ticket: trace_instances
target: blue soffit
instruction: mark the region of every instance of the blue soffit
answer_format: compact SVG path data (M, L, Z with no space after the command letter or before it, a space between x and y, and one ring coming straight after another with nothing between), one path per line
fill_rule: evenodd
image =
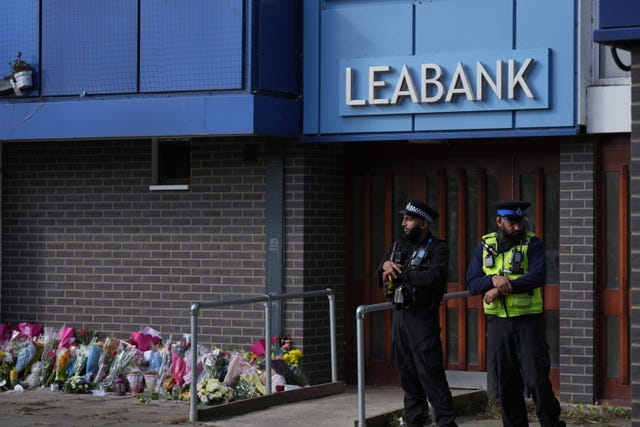
M442 143L449 140L466 139L509 138L569 136L574 136L583 134L585 130L582 126L576 126L574 127L540 128L504 129L500 130L469 130L453 131L431 132L409 132L387 133L352 134L314 135L305 135L301 137L301 142L365 142L388 141L406 141L418 143Z
M15 102L0 102L0 140L8 141L29 140L123 138L229 135L295 137L299 135L300 102L296 99L273 97L241 92L237 93L161 96L97 98L85 97L52 101L26 99Z

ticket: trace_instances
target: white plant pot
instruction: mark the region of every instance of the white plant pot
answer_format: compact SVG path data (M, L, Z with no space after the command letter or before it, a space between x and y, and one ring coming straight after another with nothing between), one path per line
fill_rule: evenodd
M14 74L13 78L15 82L15 86L20 90L24 90L32 88L32 71L21 71Z

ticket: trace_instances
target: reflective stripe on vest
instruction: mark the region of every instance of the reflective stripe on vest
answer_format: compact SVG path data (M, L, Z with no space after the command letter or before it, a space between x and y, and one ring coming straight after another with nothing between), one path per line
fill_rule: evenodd
M528 292L508 294L489 304L483 301L484 312L504 318L530 314L537 314L543 312L543 303L541 286L533 290ZM483 262L483 270L486 275L504 275L511 279L515 279L523 275L528 272L528 258L527 253L529 240L535 235L531 232L527 232L526 239L522 245L516 245L507 252L498 254L495 258L492 267L487 267L485 263ZM521 272L516 274L512 272L511 260L516 249L522 252ZM497 248L497 233L494 232L483 236L482 240L488 245ZM483 261L489 256L486 247L483 251Z

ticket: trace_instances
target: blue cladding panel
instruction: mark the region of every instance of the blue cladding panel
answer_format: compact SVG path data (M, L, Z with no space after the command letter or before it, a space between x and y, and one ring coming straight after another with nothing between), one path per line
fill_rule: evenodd
M552 83L551 90L550 109L545 111L520 111L516 113L515 127L545 127L571 126L576 124L576 104L577 100L575 75L576 59L574 52L576 48L574 26L569 24L575 22L575 16L574 5L570 1L544 0L538 0L534 2L519 2L516 11L517 26L516 39L516 45L518 49L525 49L542 46L548 46L552 48L550 79ZM541 10L553 10L553 13L540 13Z
M236 0L141 0L140 71L140 91L145 92L238 89L242 88L243 69L242 65L243 43L243 2Z
M42 94L46 96L63 95L77 95L84 91L91 94L122 93L137 91L137 0L45 0L43 4L42 27Z
M476 0L459 0L454 1L426 2L416 5L416 54L436 54L446 52L474 52L490 50L510 50L513 45L513 0L484 0L480 8ZM415 131L433 130L486 129L511 127L512 112L477 112L472 114L467 113L422 115L415 115Z
M339 67L339 60L343 58L353 58L410 55L413 50L413 35L410 23L412 19L412 3L406 1L371 2L355 2L365 4L361 7L353 7L353 2L347 7L329 8L323 11L321 18L321 80L319 84L321 92L320 109L320 129L321 133L353 132L406 131L411 129L412 118L408 116L344 117L339 116L339 93L340 72Z
M301 4L300 0L279 0L277 1L265 1L259 2L260 6L258 36L255 46L257 50L257 66L259 67L257 89L261 91L273 91L294 94L298 94L300 90L300 45L301 41L300 24L300 12Z
M247 94L230 95L178 95L171 97L154 97L119 99L114 98L100 99L70 99L63 102L42 102L0 103L0 140L43 139L84 139L91 138L185 136L212 135L268 135L292 137L298 134L298 101L280 98L261 97Z
M18 51L22 51L22 58L31 64L34 69L35 89L24 94L37 96L39 59L39 0L3 0L0 9L0 78L10 74L9 62L14 60Z
M636 27L640 26L640 2L637 0L600 0L599 11L599 26L603 29L607 28L630 27Z
M381 2L377 0L305 2L305 7L317 7L320 24L319 35L313 25L305 26L305 101L304 134L313 134L454 131L475 129L560 128L576 126L575 55L576 1L545 0L533 2L513 0L446 0ZM520 67L520 54L529 50L548 52L547 59L539 64L526 78L536 99L515 98L517 103L512 110L501 111L494 105L481 105L476 99L478 106L464 109L453 106L439 106L428 112L418 111L400 103L389 107L397 109L385 115L380 115L386 107L369 109L374 115L340 116L346 109L340 106L355 99L344 96L346 90L339 85L346 80L339 66L353 60L358 64L357 76L368 81L355 88L362 96L363 88L372 87L366 74L367 66L379 66L378 59L397 58L388 65L413 64L412 57L460 59L460 63L475 58L479 61L489 60L489 52L511 53ZM448 62L441 82L451 81L452 70ZM311 69L307 62L314 53L320 57L315 69ZM314 23L315 14L305 10L305 23ZM496 69L493 65L482 63L489 69ZM368 97L360 96L354 101L360 101ZM393 68L389 75L399 74Z
M307 134L315 134L319 132L320 75L320 57L317 47L320 46L320 0L306 0L303 10L303 82L304 94L303 101L304 105L303 124L303 128Z

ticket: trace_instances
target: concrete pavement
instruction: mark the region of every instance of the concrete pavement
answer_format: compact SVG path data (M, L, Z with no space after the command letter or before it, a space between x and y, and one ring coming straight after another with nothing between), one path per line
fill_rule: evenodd
M45 389L38 389L21 392L0 392L0 419L3 425L50 427L82 427L115 426L140 427L163 426L189 426L189 403L185 401L161 400L147 400L148 395L135 396L129 395L120 397L110 394L99 396L55 392ZM235 415L229 418L200 421L196 425L216 427L243 427L358 426L359 410L357 388L348 385L340 393L315 399L286 403L259 410ZM402 408L402 391L395 387L367 387L365 393L366 427L381 426L385 418L387 425L392 416L385 415ZM460 413L464 408L472 409L476 399L481 399L482 393L478 394L476 390L454 390L454 400ZM468 415L459 416L458 422L459 426L496 427L503 426L499 419L479 419L476 411ZM631 427L631 420L616 420L605 424L590 423L595 426ZM581 424L569 423L568 427L577 427ZM539 427L538 423L532 422L530 427Z

